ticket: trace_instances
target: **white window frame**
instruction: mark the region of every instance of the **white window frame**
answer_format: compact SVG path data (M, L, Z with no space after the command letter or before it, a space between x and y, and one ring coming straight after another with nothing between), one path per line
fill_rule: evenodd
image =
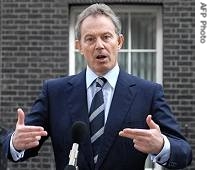
M156 82L162 84L163 72L163 48L162 50L163 45L163 41L162 22L162 11L160 6L155 6L127 5L111 5L112 9L117 12L124 12L128 13L132 12L141 13L151 12L156 13L156 41L156 49L131 49L131 40L130 36L131 32L128 33L128 49L123 49L120 51L124 52L128 52L128 72L131 73L131 52L156 52ZM82 6L72 6L70 10L70 14L69 39L69 75L74 75L75 73L75 42L75 35L74 30L75 18L75 13L80 11L85 8L85 6L81 7ZM131 30L129 27L129 31Z

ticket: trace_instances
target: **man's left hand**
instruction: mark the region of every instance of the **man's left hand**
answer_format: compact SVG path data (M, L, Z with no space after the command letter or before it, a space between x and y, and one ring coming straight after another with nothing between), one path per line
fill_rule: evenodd
M157 154L162 150L164 143L164 139L161 133L159 126L152 120L152 116L150 115L148 115L146 119L146 121L150 129L136 129L126 128L119 132L119 134L120 136L129 138L133 140L134 146L136 149L142 152L150 154Z

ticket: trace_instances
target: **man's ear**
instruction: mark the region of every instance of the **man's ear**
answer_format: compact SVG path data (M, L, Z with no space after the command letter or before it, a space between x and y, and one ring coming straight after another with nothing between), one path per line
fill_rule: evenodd
M80 52L80 44L79 40L75 40L75 48L79 50Z
M78 49L81 54L82 56L83 54L81 47L80 42L79 40L75 40L75 48Z
M122 49L121 48L124 42L124 37L121 33L118 37L118 49Z

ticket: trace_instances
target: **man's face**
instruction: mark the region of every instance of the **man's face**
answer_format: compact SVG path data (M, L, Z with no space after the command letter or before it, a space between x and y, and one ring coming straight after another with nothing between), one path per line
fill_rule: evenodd
M117 35L115 31L115 27L111 19L103 15L99 15L95 16L89 16L82 22L80 30L81 34L81 36L80 40L76 40L76 47L85 58L89 67L99 76L105 74L115 66L117 62L118 51L122 46L124 39L122 35Z

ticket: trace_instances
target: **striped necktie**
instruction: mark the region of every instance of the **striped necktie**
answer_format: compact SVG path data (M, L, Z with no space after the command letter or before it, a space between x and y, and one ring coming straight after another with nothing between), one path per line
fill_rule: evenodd
M104 111L104 102L102 89L107 80L106 79L102 77L98 77L96 80L96 85L95 94L92 100L92 101L89 114L90 129L91 135L91 141L93 150L94 158L94 163L96 164L98 156L99 146L101 142L100 141L102 137L104 130L104 116L105 118Z

